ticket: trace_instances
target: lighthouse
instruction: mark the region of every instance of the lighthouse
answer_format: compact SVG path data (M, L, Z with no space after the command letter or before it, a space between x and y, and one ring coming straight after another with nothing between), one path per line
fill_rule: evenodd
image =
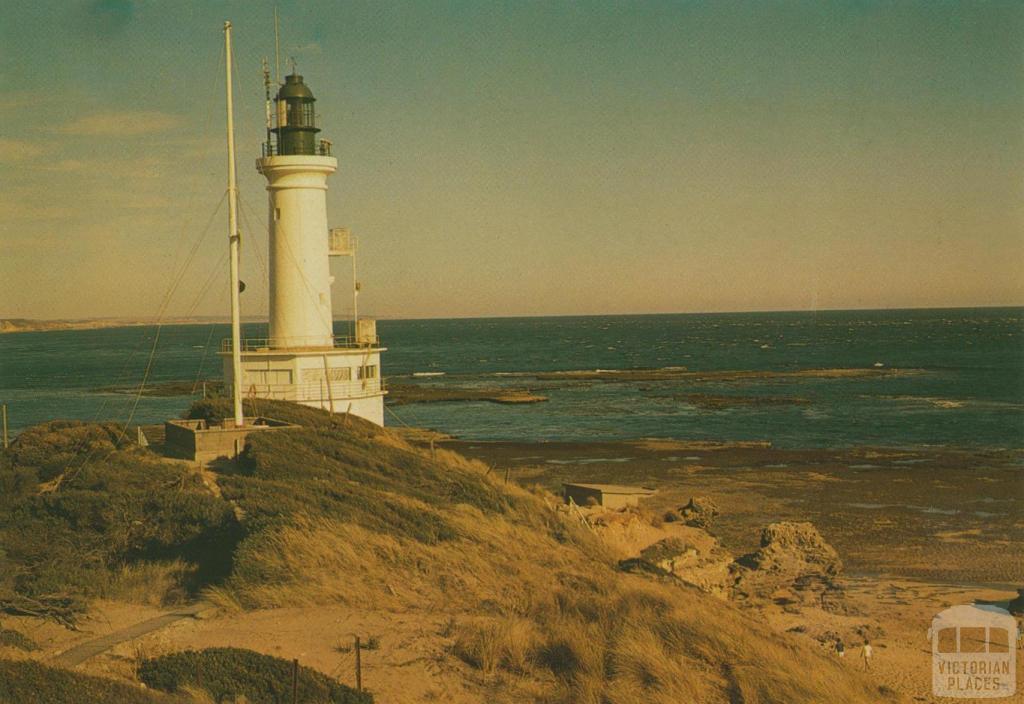
M271 110L268 90L267 135L262 157L256 160L257 171L266 179L269 209L269 314L267 338L240 340L241 370L240 389L243 397L286 400L339 413L352 413L383 426L383 398L386 392L381 376L381 348L374 319L359 319L355 302L359 287L355 279L355 238L344 228L329 229L326 203L327 179L339 168L330 141L320 138L314 95L301 76L293 72L278 88ZM349 335L335 336L331 291L334 280L330 266L331 257L351 257L353 310ZM230 385L236 383L231 361L231 342L227 340L223 349L225 378Z

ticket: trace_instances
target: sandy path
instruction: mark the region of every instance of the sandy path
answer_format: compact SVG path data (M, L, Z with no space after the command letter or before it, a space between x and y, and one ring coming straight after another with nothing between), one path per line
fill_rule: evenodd
M84 642L58 654L50 659L50 664L68 668L73 668L121 643L133 640L161 629L177 621L188 618L194 618L197 614L210 609L211 605L205 602L199 602L146 620L95 639Z

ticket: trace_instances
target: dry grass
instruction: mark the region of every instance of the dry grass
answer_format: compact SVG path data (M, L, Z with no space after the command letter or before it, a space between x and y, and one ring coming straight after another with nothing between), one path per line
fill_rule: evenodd
M205 588L202 592L202 596L205 600L218 608L222 612L226 614L235 614L242 613L245 609L244 605L240 602L234 590L217 585Z
M456 626L452 651L460 659L488 675L494 673L499 667L516 674L527 674L533 669L542 641L537 625L528 619L514 616L498 617L474 617Z
M180 694L187 698L186 701L196 704L218 704L208 692L201 688L186 685L181 690Z
M174 560L167 562L139 562L122 566L110 574L107 581L99 591L99 596L109 599L151 606L163 606L180 603L186 600L188 595L182 586L196 571L196 566L180 560Z

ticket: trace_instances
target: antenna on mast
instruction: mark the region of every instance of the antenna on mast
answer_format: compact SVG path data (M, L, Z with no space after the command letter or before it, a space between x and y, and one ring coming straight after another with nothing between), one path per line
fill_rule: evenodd
M274 21L275 43L275 80L277 85L281 85L280 72L280 52L279 29L279 22L277 6L275 4L274 11Z
M271 95L271 82L268 61L267 57L263 57L262 62L263 79L265 90L265 111L266 133L266 144L269 151L270 144L271 146L272 124ZM268 150L267 155L271 155Z

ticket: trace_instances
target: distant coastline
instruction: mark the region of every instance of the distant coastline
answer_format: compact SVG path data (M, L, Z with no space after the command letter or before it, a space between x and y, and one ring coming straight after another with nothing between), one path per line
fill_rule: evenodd
M39 332L63 330L84 330L155 325L159 322L165 325L194 325L226 323L230 320L226 317L192 317L170 318L159 321L147 318L107 318L50 320L11 318L0 319L0 333ZM263 318L255 317L243 317L244 322L258 322Z
M1024 303L999 305L874 308L786 309L774 310L747 309L663 312L565 313L530 314L480 316L476 315L436 316L414 316L410 317L383 315L373 316L379 321L423 322L452 321L469 322L485 320L532 320L553 319L576 320L603 318L655 318L727 316L811 314L821 315L866 313L892 314L901 313L982 311L1019 311L1024 309ZM109 317L74 319L0 318L0 333L33 332L57 330L82 330L155 325L159 322L154 318L131 317ZM160 322L167 325L229 324L229 316L199 316L167 318ZM260 315L242 316L242 323L266 323L268 317L266 313ZM336 317L335 322L351 321L344 317Z

